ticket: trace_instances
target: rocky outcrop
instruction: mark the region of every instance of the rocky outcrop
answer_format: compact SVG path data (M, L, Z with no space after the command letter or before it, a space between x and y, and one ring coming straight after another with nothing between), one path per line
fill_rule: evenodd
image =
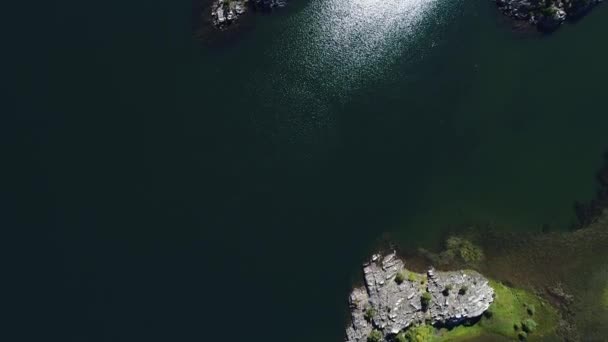
M530 23L537 26L540 30L547 31L552 31L558 28L563 22L569 18L576 18L586 13L593 7L603 0L496 0L499 9L506 15L518 20L528 21Z
M211 15L213 24L219 28L224 27L232 23L249 10L253 9L256 10L270 10L276 7L282 7L286 4L285 0L215 0L211 8Z
M431 320L433 324L450 325L455 325L464 322L465 320L479 317L488 309L493 300L494 291L488 284L488 280L476 272L471 271L441 272L436 272L432 269L427 272L428 278L427 290L432 296L429 309Z
M222 27L228 25L238 18L238 17L246 12L247 8L247 0L217 0L212 6L211 11L212 21L216 27Z
M411 272L404 268L404 264L394 252L383 257L375 254L370 261L364 265L365 288L355 288L349 298L352 322L346 329L346 342L365 342L372 330L379 330L386 338L402 331L413 325L429 322L433 325L456 325L468 319L477 318L485 312L493 301L494 290L488 285L488 280L475 271L438 272L433 269L429 270L426 275Z

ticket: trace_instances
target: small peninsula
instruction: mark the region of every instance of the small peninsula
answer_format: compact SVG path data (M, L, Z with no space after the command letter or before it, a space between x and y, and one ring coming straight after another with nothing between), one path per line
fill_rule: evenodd
M522 340L526 340L529 335L542 336L554 330L557 319L556 310L536 296L522 290L512 289L500 283L490 280L473 270L466 270L441 272L431 268L424 274L412 272L406 269L403 261L393 252L383 256L376 254L363 267L365 287L355 288L349 298L350 309L352 322L346 327L346 342L370 342L393 341L401 342L464 341L470 338L494 336ZM536 316L541 316L542 326L535 320Z

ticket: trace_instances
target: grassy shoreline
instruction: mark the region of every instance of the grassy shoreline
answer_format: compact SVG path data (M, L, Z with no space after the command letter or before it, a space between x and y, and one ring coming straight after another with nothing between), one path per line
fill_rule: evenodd
M608 247L608 209L590 225L577 231L542 233L517 233L493 230L486 227L471 227L459 233L459 239L468 242L458 244L455 250L451 250L446 242L446 250L436 253L422 250L406 257L410 265L432 265L442 270L472 268L492 280L492 285L498 291L497 304L501 304L500 293L509 289L520 304L527 302L533 303L537 312L534 319L539 323L537 332L529 335L527 340L555 341L566 340L601 340L608 335L608 328L605 324L608 320ZM478 324L468 327L460 327L446 333L443 338L430 341L487 341L493 336L500 340L499 335L512 340L518 335L508 331L506 322L490 324L485 317ZM482 257L465 260L472 248L475 256L481 252ZM555 307L555 313L541 313L541 309ZM555 333L544 330L548 326L555 327ZM501 320L510 314L498 314ZM552 324L541 317L551 317Z
M497 281L490 280L490 285L495 291L495 300L486 314L483 315L479 321L472 325L460 325L450 329L444 328L438 329L427 326L419 326L408 329L401 340L415 342L452 342L475 341L506 341L517 340L540 341L554 341L558 339L557 333L560 319L558 310L542 298L526 290L509 287ZM531 320L536 327L521 327Z

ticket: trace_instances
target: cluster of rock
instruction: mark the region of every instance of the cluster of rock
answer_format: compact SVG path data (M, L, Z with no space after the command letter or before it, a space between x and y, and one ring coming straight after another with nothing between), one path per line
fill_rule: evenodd
M494 291L488 284L488 280L476 272L436 272L432 269L427 272L428 280L427 290L432 295L429 310L433 324L438 323L445 325L454 325L462 322L468 319L479 317L488 309L493 300Z
M385 338L397 334L411 326L426 322L435 325L455 325L469 319L477 318L485 312L494 300L494 291L488 284L488 280L475 271L438 272L433 269L429 270L426 275L410 272L404 268L404 262L392 253L383 257L374 254L370 262L364 264L365 287L354 289L349 298L352 322L346 329L346 342L366 342L368 337L373 330L380 330ZM399 273L403 281L396 281ZM408 274L405 278L404 271ZM423 299L426 295L427 301Z
M568 18L574 18L583 15L602 0L496 0L499 9L505 14L515 19L527 21L545 31L551 31L556 29Z
M218 0L212 5L211 16L212 16L214 25L219 27L225 25L229 24L235 20L246 11L247 7L247 0Z
M211 15L213 24L217 27L223 27L232 23L249 9L269 10L276 7L283 7L285 4L285 0L215 0L211 8Z

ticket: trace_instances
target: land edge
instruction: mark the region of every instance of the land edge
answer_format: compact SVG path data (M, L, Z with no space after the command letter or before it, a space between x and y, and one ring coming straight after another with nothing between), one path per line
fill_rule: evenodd
M432 304L428 314L421 319L401 327L396 331L386 324L386 317L391 315L384 314L384 320L378 312L371 314L359 302L361 293L366 289L370 292L376 291L369 286L370 280L366 279L365 287L355 287L349 299L351 311L351 321L347 324L346 341L356 342L373 341L430 341L434 342L453 341L467 341L479 338L522 340L536 340L549 337L551 339L556 338L557 327L562 321L557 309L552 306L543 296L521 289L508 286L496 280L484 277L477 271L472 269L437 271L431 266L425 275L429 282L435 282L434 288L427 287L424 292L437 294L445 291L445 281L438 284L432 278L448 278L455 275L477 275L487 286L491 294L491 298L482 309L466 317L449 317L445 315L439 319L430 312L436 311L438 305ZM402 260L393 252L386 251L372 255L372 260L363 264L364 273L367 279L370 273L366 268L375 261L392 257ZM402 263L399 268L407 274L409 279L404 280L405 276L398 283L412 282L412 276L416 278L416 282L425 277L424 273L417 273L404 268ZM534 304L540 308L541 315L545 315L542 328L534 333L537 324L530 315L536 310ZM393 265L387 267L390 276L382 275L387 283L394 284L398 273L390 269ZM368 328L363 330L363 334L354 335L353 332L356 324L361 328L367 322ZM452 289L452 298L462 294L458 288ZM530 321L529 325L534 324L534 328L520 328ZM390 295L383 298L390 302ZM511 303L505 311L505 303ZM444 293L447 303L448 294ZM434 301L438 296L432 296ZM376 311L378 306L372 308ZM495 311L499 316L495 317Z
M498 10L516 22L526 22L540 31L547 33L555 31L566 21L576 21L588 14L593 8L603 2L603 0L491 0L496 3ZM253 11L269 12L274 9L286 6L287 0L212 0L209 13L204 15L209 23L221 30L231 27L241 16Z

